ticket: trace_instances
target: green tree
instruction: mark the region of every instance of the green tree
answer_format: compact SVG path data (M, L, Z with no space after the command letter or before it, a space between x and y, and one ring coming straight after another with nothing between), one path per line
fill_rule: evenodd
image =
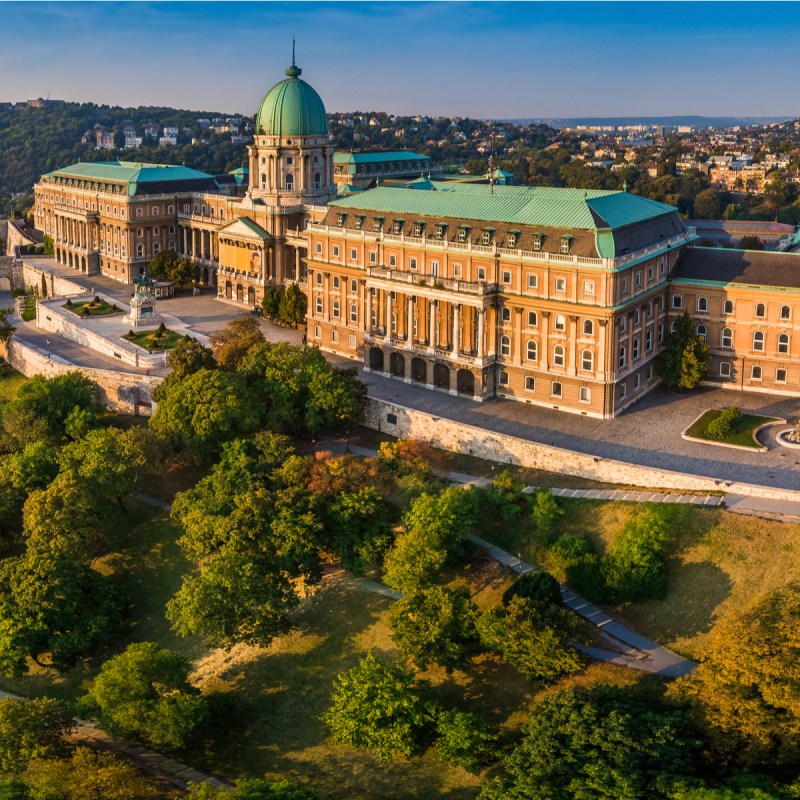
M468 658L479 650L480 644L476 626L478 612L466 587L452 588L434 585L419 589L399 600L390 610L389 623L393 639L403 657L424 671L432 663L445 668L448 673L463 666Z
M304 323L306 317L308 302L307 296L296 284L292 283L285 290L279 300L278 309L278 313L281 319L297 328L297 326Z
M232 373L206 369L202 369L172 384L159 401L156 411L150 420L151 427L158 435L200 459L209 459L221 446L224 441L252 432L258 426L258 413L252 396L242 376Z
M183 656L150 642L130 644L124 652L105 662L83 701L84 707L97 715L103 725L125 737L132 737L156 747L181 747L207 714L207 702L187 679L193 666Z
M201 369L214 369L215 363L211 351L195 339L186 334L167 355L167 364L170 369L170 377L177 381L197 372Z
M31 763L22 777L30 792L30 800L154 800L162 795L148 778L144 777L135 767L109 753L97 752L86 747L77 747L69 758L36 760Z
M74 440L82 439L97 423L97 416L94 410L75 406L66 419L64 423L64 429L67 436Z
M48 295L48 290L47 281L45 273L42 273L41 278L41 294L40 296L44 299L46 299Z
M265 290L264 297L261 304L264 315L271 318L277 318L280 314L280 306L284 293L284 287L279 284L275 284L268 286Z
M237 781L235 788L219 787L214 787L206 783L191 786L192 791L190 797L194 800L319 800L319 794L313 789L298 787L288 780L270 781L252 779Z
M21 530L22 520L22 509L28 495L35 490L44 488L56 477L59 468L56 454L52 448L43 442L34 442L29 444L20 452L10 454L0 461L0 529L8 540L0 539L0 547L6 544Z
M800 660L796 657L800 647L800 582L790 582L770 593L757 598L749 607L725 620L716 627L703 660L693 673L678 684L676 691L692 700L702 721L720 750L729 752L738 758L768 764L796 764L800 738Z
M502 596L502 602L505 606L515 597L520 597L531 601L536 604L546 607L553 606L563 606L563 601L561 591L558 581L548 572L540 571L533 571L520 575Z
M574 613L558 606L542 606L522 597L513 597L507 606L496 606L483 613L478 620L478 629L483 643L486 647L499 653L503 659L532 681L543 684L552 682L565 675L579 671L584 666L584 658L571 644L587 641L585 625Z
M704 219L715 219L719 217L720 211L720 201L719 196L716 190L709 188L698 193L695 198L694 205L694 213L697 218Z
M739 242L739 248L743 250L760 251L765 251L765 244L763 240L756 235L744 235Z
M573 800L577 798L619 800L641 800L664 797L673 785L694 773L698 744L691 736L684 714L651 709L631 698L628 690L600 686L585 690L566 690L547 696L540 701L532 714L522 742L504 761L503 774L486 785L480 795L481 800L528 800L533 797L551 800Z
M107 579L88 567L70 560L39 553L30 553L22 557L6 559L0 562L0 619L4 620L0 632L0 672L7 675L21 675L28 671L27 658L44 667L43 657L48 653L52 666L62 671L73 666L79 658L119 631L119 602Z
M0 309L0 342L7 343L10 339L16 329L10 322L8 318L8 309Z
M565 514L548 488L543 488L536 491L531 498L531 512L538 541L545 546L549 546L557 535L558 518Z
M436 747L440 755L445 761L477 774L485 766L498 758L498 737L490 729L486 722L478 714L461 712L456 710L447 710L439 713L436 722Z
M260 328L258 320L252 316L246 316L230 321L225 329L216 332L211 335L210 340L213 356L220 369L232 372L236 370L243 359L252 348L265 342L265 338Z
M20 773L30 760L52 755L64 744L63 740L73 726L73 717L71 711L64 702L45 697L28 700L20 698L7 697L0 704L0 773Z
M706 374L710 357L710 349L700 337L696 335L693 322L688 313L684 312L675 321L673 330L666 338L664 348L660 358L660 364L662 376L668 386L681 389L693 389L701 383Z
M333 742L346 746L368 748L375 751L379 761L386 763L397 754L411 756L418 750L423 733L432 726L435 709L427 694L427 686L416 681L411 673L398 665L389 663L369 653L358 665L338 676L334 684L330 707L323 713L322 719L329 728Z

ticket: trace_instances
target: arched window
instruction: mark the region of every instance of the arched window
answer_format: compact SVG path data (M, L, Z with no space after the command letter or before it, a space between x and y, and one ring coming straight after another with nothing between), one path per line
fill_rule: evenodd
M316 272L315 275L315 281L316 285L321 286L323 283L323 276L321 272Z
M753 335L753 342L752 349L755 351L764 351L764 342L765 340L764 333L760 331L756 331Z
M672 308L677 309L682 308L682 296L677 294L672 296Z
M640 344L639 337L632 339L632 358L637 361L639 357Z
M588 349L582 350L581 361L581 368L586 371L592 371L594 367L594 356L592 351Z
M501 322L511 322L511 309L507 307L503 307L501 311Z
M318 172L314 174L314 188L316 189L320 189L321 187L321 176Z
M538 354L537 343L532 340L528 340L526 347L526 356L527 360L533 361L537 361Z
M262 173L261 176L261 188L266 188L267 186L267 178L266 174Z
M332 288L335 289L339 289L340 287L340 280L339 276L333 276L332 283Z
M500 352L501 356L510 356L511 350L510 337L503 335L500 340Z
M787 320L791 319L791 311L789 305L781 306L780 315L781 320Z
M322 315L323 311L323 298L320 296L318 296L315 301L315 311L317 315Z
M723 314L729 315L734 313L734 304L732 300L725 300L723 304Z
M708 312L708 301L706 297L699 297L697 300L697 312Z
M350 305L350 321L354 323L358 323L358 305L354 303Z
M724 349L728 349L732 348L733 335L731 328L726 327L722 329L721 336L721 347Z
M618 361L620 369L624 369L626 365L626 349L624 345L619 347L619 359Z
M789 335L785 333L778 335L778 345L777 352L780 354L789 354L790 340Z
M538 317L537 312L533 311L529 311L527 317L529 327L536 327L538 324Z
M356 279L351 279L350 285L350 289L351 293L356 294L358 291L358 283Z
M290 173L285 176L285 189L290 191L294 189L294 179L293 174Z
M565 350L563 345L558 344L554 346L553 353L553 366L563 367L565 362Z
M340 304L339 300L333 300L332 305L332 318L337 319L340 317Z
M583 323L583 332L584 336L594 336L594 324L592 320L586 319Z
M764 318L766 315L765 304L761 303L757 303L755 309L755 316L758 318Z
M696 328L696 335L700 338L702 342L706 343L707 330L706 326L702 324L698 324Z
M562 315L556 315L554 323L554 329L557 331L564 331L566 327L565 321L565 317Z

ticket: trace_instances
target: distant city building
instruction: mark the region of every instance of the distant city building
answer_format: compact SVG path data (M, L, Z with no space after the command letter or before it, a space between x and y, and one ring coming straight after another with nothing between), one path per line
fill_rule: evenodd
M407 151L399 151L391 152L380 151L355 153L339 152L334 155L334 179L337 185L348 184L363 188L375 185L376 181L388 179L406 179L416 177L431 170L432 163L430 157Z

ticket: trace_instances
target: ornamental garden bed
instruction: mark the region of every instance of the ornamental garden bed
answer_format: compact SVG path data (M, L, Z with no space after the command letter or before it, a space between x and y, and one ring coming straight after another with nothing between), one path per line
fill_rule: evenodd
M93 300L87 301L74 302L68 299L61 307L81 317L96 317L107 316L119 313L122 311L116 304L110 304L97 296Z
M176 347L184 336L169 329L162 326L157 330L131 331L122 338L129 342L150 352L165 350L170 350Z
M718 438L709 434L708 429L711 424L725 413L728 409L713 409L705 412L692 423L682 434L683 439L698 441L708 444L762 451L767 449L757 440L757 435L760 430L771 425L786 422L782 419L746 413L741 413L731 424L731 434L723 438Z

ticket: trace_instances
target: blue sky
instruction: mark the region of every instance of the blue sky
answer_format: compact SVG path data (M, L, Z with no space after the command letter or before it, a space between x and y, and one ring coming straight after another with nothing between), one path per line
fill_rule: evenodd
M201 110L254 113L262 97L291 61L291 35L297 36L297 59L305 77L320 93L329 111L360 110L490 117L606 116L672 114L737 115L800 115L800 82L797 78L800 3L682 3L372 2L219 3L211 2L101 3L64 2L58 3L2 3L5 34L0 51L0 100L19 100L40 96L123 105L164 105Z

